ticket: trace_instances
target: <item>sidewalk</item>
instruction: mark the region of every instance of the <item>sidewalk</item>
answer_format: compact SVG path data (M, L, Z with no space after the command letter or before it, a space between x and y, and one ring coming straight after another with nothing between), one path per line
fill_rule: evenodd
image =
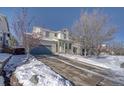
M2 71L3 67L6 63L8 59L13 55L5 53L0 53L0 86L4 86L4 77L2 75Z

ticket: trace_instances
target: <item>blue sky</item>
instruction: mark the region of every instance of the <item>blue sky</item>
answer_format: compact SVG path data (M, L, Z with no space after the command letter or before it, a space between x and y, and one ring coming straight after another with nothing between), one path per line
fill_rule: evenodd
M28 11L31 16L38 16L39 18L40 23L37 25L54 30L61 30L63 28L71 28L72 24L79 18L80 14L81 11L84 10L88 10L90 12L95 8L70 8L72 7L68 8L52 8L48 7L50 8L29 8ZM111 24L116 25L118 29L118 33L116 35L116 39L119 40L124 40L124 30L123 32L124 28L124 8L98 8L101 9L103 13L108 14L106 15L110 16L110 20ZM9 23L10 25L12 18L13 20L13 15L14 15L16 10L17 12L19 8L0 8L0 14L3 14L7 16Z

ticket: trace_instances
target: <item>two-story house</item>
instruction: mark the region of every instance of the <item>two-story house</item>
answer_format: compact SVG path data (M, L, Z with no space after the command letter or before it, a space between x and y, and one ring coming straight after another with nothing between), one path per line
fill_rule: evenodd
M45 51L45 49L42 49L45 47L51 51L51 52L56 53L67 53L71 52L72 47L71 43L73 42L69 39L69 31L66 29L61 30L63 31L54 31L40 27L33 27L33 32L31 33L36 34L34 35L40 38L41 38L42 41L41 42L40 49L43 51Z
M41 43L40 43L38 48L34 51L40 52L44 52L48 51L46 49L50 50L52 53L64 53L77 54L81 54L80 51L81 53L79 45L77 45L77 44L73 42L74 41L70 39L70 34L68 30L69 29L63 29L60 31L54 31L40 27L33 27L33 29L32 33L37 37L41 38Z

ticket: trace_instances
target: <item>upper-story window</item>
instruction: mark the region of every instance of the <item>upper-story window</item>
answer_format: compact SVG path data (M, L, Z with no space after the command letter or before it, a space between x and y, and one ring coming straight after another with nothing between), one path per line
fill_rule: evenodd
M2 37L0 37L0 41L2 41Z
M56 37L59 35L56 33L53 35Z
M68 31L64 29L64 32Z
M45 37L49 37L50 36L50 32L46 32L45 35Z
M64 32L63 36L64 34L64 39L66 39L66 34Z

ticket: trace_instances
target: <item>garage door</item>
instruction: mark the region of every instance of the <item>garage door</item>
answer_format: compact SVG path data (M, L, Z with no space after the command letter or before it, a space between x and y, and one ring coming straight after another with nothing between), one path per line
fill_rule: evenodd
M31 50L31 54L36 55L47 55L45 54L50 55L52 54L52 46L48 45L40 45L36 47Z

